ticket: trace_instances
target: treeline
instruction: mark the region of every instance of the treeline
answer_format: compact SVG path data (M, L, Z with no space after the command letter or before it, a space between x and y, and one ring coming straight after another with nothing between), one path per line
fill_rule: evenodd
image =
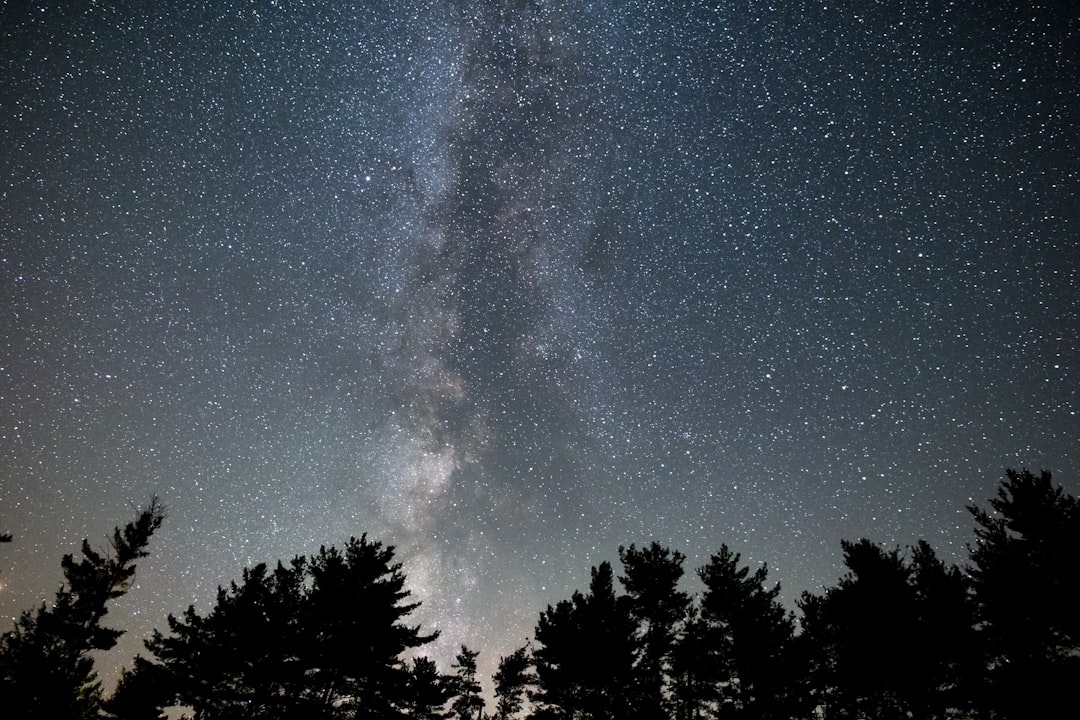
M165 513L156 501L112 538L112 554L103 557L84 543L81 559L63 558L65 582L54 603L23 614L14 629L0 637L0 700L5 718L163 718L169 708L181 707L197 720L236 718L398 718L476 720L708 720L726 718L1073 718L1080 666L1080 503L1051 482L1051 474L1009 471L988 508L969 507L976 531L965 568L946 565L923 540L907 550L884 548L866 539L841 542L846 572L833 587L800 596L795 613L783 607L764 567L752 568L724 544L696 573L703 590L693 597L683 589L685 556L657 543L619 548L619 572L606 562L592 568L588 588L540 612L531 642L500 660L494 677L495 707L484 707L475 652L464 645L445 673L422 651L437 635L408 622L416 607L392 548L364 537L274 566L258 565L218 593L214 607L205 616L190 608L146 641L147 657L137 657L107 698L93 672L91 652L112 647L121 632L102 626L107 602L123 594Z

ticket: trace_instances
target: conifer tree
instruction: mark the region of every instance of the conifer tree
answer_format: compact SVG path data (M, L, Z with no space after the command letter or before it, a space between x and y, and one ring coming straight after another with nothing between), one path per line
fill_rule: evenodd
M496 720L513 720L523 708L526 691L532 680L530 672L531 662L529 647L525 646L500 659L497 670L493 677L497 703Z
M451 717L451 713L446 711L445 707L452 694L452 685L453 678L439 673L434 661L426 657L418 657L413 659L410 669L410 674L406 705L406 716L414 720L446 720Z
M903 718L910 709L908 691L914 684L916 638L918 629L914 593L910 581L910 573L898 549L887 551L863 538L859 542L841 541L847 571L836 587L828 588L820 601L804 594L803 603L805 636L813 643L819 671L814 679L819 700L827 700L828 717L848 717Z
M633 693L634 716L643 720L666 718L670 716L670 689L669 663L679 624L685 619L690 602L689 596L677 588L683 573L682 564L685 558L680 552L673 552L653 541L649 546L638 549L633 545L619 548L619 556L625 573L618 578L626 591L626 606L636 625L636 639Z
M918 650L911 701L914 716L930 719L951 717L960 712L972 712L977 697L984 694L978 686L981 658L980 645L975 628L975 608L967 579L955 565L947 567L925 540L919 540L911 550L909 565L915 605Z
M419 681L431 680L427 665L409 665L404 655L437 637L403 621L420 603L410 602L400 564L393 561L393 549L363 537L350 539L343 550L323 547L312 558L298 558L271 571L263 564L244 570L241 581L219 590L216 606L204 617L191 607L180 617L169 616L169 634L157 632L146 642L155 662L136 664L134 674L151 673L161 692L157 707L190 706L199 720L215 720L234 717L315 718L392 718L417 706L412 695Z
M671 694L672 716L675 720L700 720L709 716L711 711L717 704L720 689L714 684L718 674L716 667L718 660L710 645L710 635L708 623L702 618L697 604L692 604L685 620L681 625L671 654L670 671L672 681Z
M709 563L697 571L706 588L701 603L701 614L709 652L702 670L713 684L717 711L724 716L767 718L782 716L788 695L789 673L786 664L786 653L794 631L793 619L778 601L779 584L766 588L767 568L763 565L751 574L748 566L740 566L740 556L722 545L719 552L711 556Z
M847 571L836 586L817 597L805 592L801 601L804 632L798 644L811 659L813 698L828 717L945 718L972 711L979 658L973 627L973 609L966 581L956 567L946 567L924 540L911 549L910 561L897 549L888 551L865 539L855 542L841 541Z
M477 675L477 662L478 652L470 650L467 646L462 645L453 664L452 686L454 690L452 709L458 720L482 720L484 707L484 702L481 696L481 687Z
M52 604L22 613L12 630L0 636L0 701L3 705L5 718L20 720L24 718L96 718L102 705L101 685L94 670L92 653L113 648L123 631L102 625L110 602L124 595L132 585L137 560L147 556L146 549L153 534L161 525L165 516L164 506L154 497L131 523L115 529L105 553L95 551L87 540L83 541L79 560L70 554L62 558L64 580Z
M576 591L570 600L564 600L542 612L534 635L537 645L533 653L536 672L536 687L531 698L538 707L538 716L590 720L622 720L630 716L634 639L634 625L625 606L615 594L610 563L605 562L592 569L588 596Z
M986 696L1004 718L1053 717L1055 712L1073 702L1072 693L1080 672L1080 613L1077 609L1080 596L1080 502L1053 483L1051 473L1044 470L1038 477L1026 470L1009 469L988 510L973 506L968 508L976 521L976 542L970 549L970 571L977 605L979 634L985 647L988 685Z

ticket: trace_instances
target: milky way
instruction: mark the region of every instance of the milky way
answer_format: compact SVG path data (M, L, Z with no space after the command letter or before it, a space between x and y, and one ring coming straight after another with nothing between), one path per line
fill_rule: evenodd
M529 637L540 609L586 584L589 566L615 557L618 545L656 540L687 553L691 569L725 542L784 584L786 600L838 577L840 539L866 536L892 547L926 537L949 561L962 560L971 525L963 505L986 500L1008 466L1048 467L1073 492L1080 464L1077 367L1080 362L1080 100L1080 23L1075 15L1044 7L992 11L978 2L910 7L841 3L792 9L753 3L553 2L365 2L352 10L284 1L27 5L0 8L0 528L16 536L0 557L0 612L6 618L49 597L59 583L59 559L84 537L99 538L157 492L171 511L135 586L109 617L130 631L101 668L109 678L167 613L207 604L246 565L304 554L364 532L398 548L426 625L444 631L433 653L445 669L460 642L480 650L483 672Z

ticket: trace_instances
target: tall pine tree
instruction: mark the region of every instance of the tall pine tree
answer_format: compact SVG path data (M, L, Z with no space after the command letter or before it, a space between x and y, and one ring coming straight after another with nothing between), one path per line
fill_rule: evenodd
M350 539L343 550L324 547L311 558L295 558L289 566L279 563L272 573L264 564L244 571L241 581L219 591L216 604L205 617L191 607L180 617L169 616L169 634L157 633L146 643L156 662L136 664L133 685L141 673L152 673L152 685L160 688L157 708L177 704L193 708L199 720L241 717L308 718L389 718L415 707L412 695L418 682L430 680L426 666L409 665L405 655L436 637L404 622L420 603L410 602L400 564L393 561L393 549L363 537Z
M452 678L439 673L434 661L426 657L413 658L410 668L410 675L405 712L406 716L414 720L448 720L452 715L444 709L452 694Z
M530 672L532 663L527 645L500 659L497 670L493 677L497 704L495 720L513 720L523 708L525 695L533 679Z
M626 605L631 617L636 622L636 639L633 693L634 717L643 720L658 720L669 717L671 712L669 663L679 626L685 619L690 603L689 595L677 588L684 571L682 567L685 558L681 552L673 552L653 541L649 546L639 549L632 545L618 548L624 574L618 577L626 592Z
M1038 477L1027 470L1008 470L988 510L974 506L968 507L976 522L976 542L970 549L970 569L977 604L979 632L987 652L988 697L1003 718L1060 717L1057 710L1075 704L1072 694L1080 672L1080 509L1077 499L1052 483L1051 473L1044 470Z
M709 563L699 569L698 574L706 588L701 601L701 613L710 653L702 672L711 674L719 714L723 716L764 718L783 717L789 696L789 673L786 663L786 651L793 635L793 619L778 601L779 584L766 588L767 568L763 565L751 574L748 566L740 566L740 556L722 545L719 552L711 556Z
M52 603L22 614L12 630L0 636L0 701L4 708L4 717L19 720L26 718L97 718L102 704L101 685L94 670L92 653L113 648L123 631L102 625L110 602L125 594L133 582L137 560L147 556L146 549L153 534L162 524L165 514L163 506L155 497L135 520L114 531L106 554L95 551L87 540L83 540L80 559L68 554L61 561L65 580Z
M484 701L481 695L481 687L477 674L477 664L478 652L471 650L466 646L462 645L453 663L454 675L450 677L453 691L452 709L457 720L483 720Z
M537 704L539 717L591 720L623 720L630 716L634 641L634 625L624 605L615 594L611 565L606 562L592 569L588 595L575 592L570 600L565 600L541 613L535 635L537 645L533 654L537 678L532 700Z

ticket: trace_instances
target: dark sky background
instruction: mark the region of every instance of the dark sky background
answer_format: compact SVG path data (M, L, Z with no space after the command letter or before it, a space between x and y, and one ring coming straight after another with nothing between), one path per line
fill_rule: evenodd
M426 624L444 632L433 653L444 669L462 641L481 651L482 672L526 640L542 608L587 585L589 566L615 557L618 545L656 540L687 553L689 570L725 543L784 585L787 602L840 576L840 539L866 536L892 547L925 538L949 561L962 561L972 525L964 505L991 497L1007 466L1047 468L1074 493L1080 470L1080 21L1055 5L1003 10L983 2L377 2L208 1L0 3L0 524L16 541L0 548L0 617L4 622L56 591L61 555L104 535L157 492L171 510L133 589L108 618L130 632L103 668L129 661L143 636L191 603L202 609L246 565L309 553L363 532L397 547Z

